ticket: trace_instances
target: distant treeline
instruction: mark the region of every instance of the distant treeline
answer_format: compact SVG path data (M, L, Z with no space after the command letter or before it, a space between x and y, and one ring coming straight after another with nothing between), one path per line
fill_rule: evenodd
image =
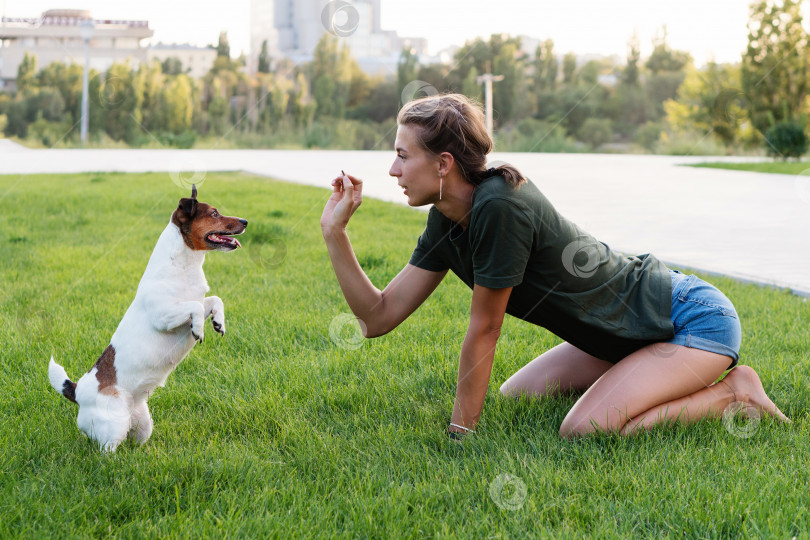
M504 77L493 85L496 149L504 151L572 152L599 150L680 154L755 153L765 148L778 157L792 157L806 152L805 113L808 88L808 37L801 24L800 0L756 2L751 6L748 47L738 64L709 64L698 71L688 53L670 48L664 28L654 40L651 56L642 60L637 37L629 39L626 63L595 59L579 66L572 52L560 58L551 40L544 41L531 56L522 51L520 39L500 34L466 43L449 64L420 65L415 55L405 49L401 54L396 77L368 76L338 39L327 34L319 43L312 62L295 66L289 60L268 58L264 45L257 75L245 74L244 59L231 60L226 34L221 34L215 64L202 79L191 79L176 59L142 64L136 69L125 63L113 64L106 73L90 72L89 144L101 146L201 147L391 149L396 115L403 101L430 93L454 91L484 101L477 78L486 72ZM54 63L38 70L36 58L27 54L19 69L15 93L0 93L0 129L8 136L46 146L78 146L83 66Z

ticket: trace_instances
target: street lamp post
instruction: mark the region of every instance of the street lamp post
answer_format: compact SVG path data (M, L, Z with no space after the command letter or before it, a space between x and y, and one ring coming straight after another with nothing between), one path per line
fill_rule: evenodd
M81 142L82 146L86 143L89 119L88 111L89 105L88 101L89 85L88 77L89 69L89 42L93 34L95 25L92 19L84 19L79 24L79 31L85 46L85 59L83 73L82 96L81 123L80 132Z
M491 73L486 73L476 78L479 84L484 83L485 87L485 103L486 127L490 137L493 135L492 90L492 82L500 81L504 79L503 75L496 76Z

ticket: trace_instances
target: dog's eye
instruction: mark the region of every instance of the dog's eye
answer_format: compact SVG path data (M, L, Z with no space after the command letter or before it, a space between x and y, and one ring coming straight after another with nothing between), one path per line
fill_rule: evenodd
M215 218L219 217L218 211L214 210L211 215Z

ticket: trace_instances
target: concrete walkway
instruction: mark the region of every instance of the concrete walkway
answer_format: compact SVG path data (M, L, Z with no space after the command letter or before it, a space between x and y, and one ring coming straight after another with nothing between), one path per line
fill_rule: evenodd
M631 254L651 252L666 262L764 284L788 288L810 297L810 176L776 175L684 167L679 165L707 161L740 161L744 158L684 157L626 155L495 153L490 158L514 164L536 184L564 215L615 249ZM394 158L393 151L176 150L30 150L0 141L0 174L17 174L122 171L126 172L171 171L197 172L198 178L208 171L242 171L326 188L341 169L365 180L364 195L404 204L404 197L387 171Z

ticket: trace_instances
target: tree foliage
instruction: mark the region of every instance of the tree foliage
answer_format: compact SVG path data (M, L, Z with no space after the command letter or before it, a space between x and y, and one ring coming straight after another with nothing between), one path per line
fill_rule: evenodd
M582 151L614 141L651 151L690 137L720 141L729 149L762 141L762 131L751 122L753 109L771 125L788 118L800 122L806 91L802 68L783 73L773 55L788 49L801 53L784 61L794 63L806 47L795 0L786 0L778 15L772 2L759 2L767 7L751 13L761 21L751 25L752 35L769 26L748 49L759 51L743 66L709 64L698 71L688 53L670 48L664 27L653 41L652 55L642 59L637 35L629 39L626 63L615 63L609 59L582 61L573 54L556 51L552 40L541 41L531 55L518 37L498 34L464 43L450 64L422 64L412 49L402 50L395 75L370 75L361 70L346 42L328 34L319 41L311 62L296 65L283 57L270 62L267 42L263 43L256 74L246 73L244 58L232 59L226 33L220 34L216 59L207 74L199 79L190 78L176 59L141 64L136 69L125 63L115 64L103 74L90 73L90 136L96 139L107 138L133 145L156 144L187 147L199 137L245 139L258 146L279 141L289 145L381 148L390 142L393 124L408 85L419 80L417 94L460 91L476 100L484 100L480 76L488 72L503 78L492 84L496 141L507 149L533 151ZM1 99L0 121L6 134L70 141L77 137L76 121L81 113L81 66L52 64L37 72L36 58L28 55L19 69L19 91ZM772 70L763 86L779 93L750 97L742 71L751 82L758 70ZM681 144L686 153L695 145Z
M785 160L792 158L798 158L806 153L810 144L804 128L804 124L796 121L780 121L768 130L765 135L765 139L769 155Z
M268 48L268 43L266 39L262 43L260 53L258 59L258 64L257 69L258 73L270 73L270 58Z
M230 48L227 33L223 31L219 34L218 43L216 48L218 57L222 57L230 59Z
M801 0L761 0L752 4L748 28L748 47L743 57L741 74L742 90L747 99L752 123L759 132L764 133L776 123L792 120L800 113L808 93L807 71L808 45L807 34L802 26Z

